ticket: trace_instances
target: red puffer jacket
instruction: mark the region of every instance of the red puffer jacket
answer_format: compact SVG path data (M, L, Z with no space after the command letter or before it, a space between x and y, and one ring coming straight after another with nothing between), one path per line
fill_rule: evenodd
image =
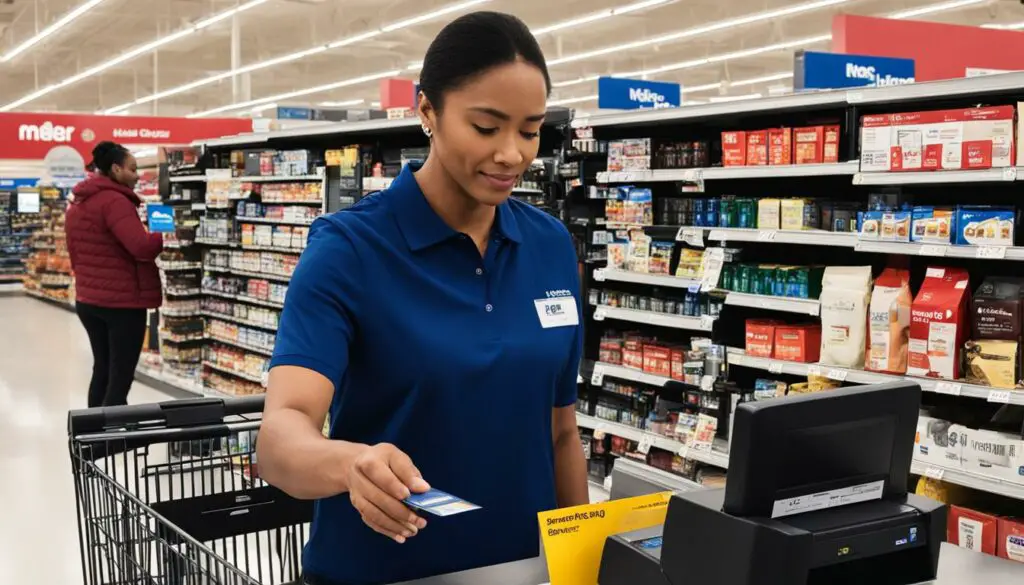
M97 175L89 178L75 186L73 190L74 198L67 209L65 227L69 255L75 275L77 301L109 308L157 308L162 302L161 280L155 261L162 250L163 242L161 234L148 232L139 217L137 209L141 202L132 190L106 177Z

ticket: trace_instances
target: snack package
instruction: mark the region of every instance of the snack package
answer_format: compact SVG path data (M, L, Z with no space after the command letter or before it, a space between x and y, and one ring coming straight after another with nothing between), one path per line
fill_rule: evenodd
M871 266L851 267L830 266L825 269L822 281L822 292L820 296L821 338L820 361L825 364L855 368L864 365L867 330L867 312L871 291Z
M781 325L775 327L775 358L783 360L810 363L817 362L820 356L819 351L821 344L821 328L816 324L811 325Z
M1024 563L1024 520L1020 519L1010 519L1000 519L998 525L998 540L997 553L999 557L1006 559Z
M908 271L891 268L886 268L876 281L871 297L868 315L868 325L869 329L867 359L864 368L874 371L897 374L904 374L907 368L910 316L913 299L910 289Z
M1018 342L1014 341L990 340L975 340L967 342L964 349L965 355L966 377L967 382L997 388L1012 389L1017 387Z
M1016 213L1013 209L972 206L961 206L956 209L954 220L954 244L965 245L1013 246Z
M952 379L960 378L961 373L960 353L969 332L965 320L970 305L969 276L966 270L958 268L930 267L926 271L925 279L911 307L911 320L907 374Z

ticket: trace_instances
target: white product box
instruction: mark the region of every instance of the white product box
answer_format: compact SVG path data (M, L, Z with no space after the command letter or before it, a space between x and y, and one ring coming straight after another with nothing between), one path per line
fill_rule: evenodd
M949 426L947 434L947 443L944 449L944 453L943 457L944 461L943 466L952 469L963 469L963 453L966 448L972 430L966 426L954 424Z
M1015 111L1013 106L998 106L986 108L974 108L963 111L964 128L963 133L964 152L962 168L1000 168L1012 166L1014 162L1014 115Z
M891 170L891 153L894 139L892 114L864 116L861 119L861 141L860 168L861 172L885 172Z
M948 449L949 431L952 425L947 421L921 416L918 421L918 426L915 441L915 451L913 456L914 460L929 465L945 467L960 468L959 456L956 451ZM955 455L955 461L950 459L951 454Z
M961 459L964 470L973 474L981 475L1018 483L1024 485L1024 472L1021 468L1024 463L1024 442L1014 436L986 430L972 430L967 432L967 440L961 455Z

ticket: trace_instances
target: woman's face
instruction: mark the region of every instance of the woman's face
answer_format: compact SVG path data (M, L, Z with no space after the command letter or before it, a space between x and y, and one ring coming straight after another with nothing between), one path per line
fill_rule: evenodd
M114 164L111 168L111 177L114 181L131 189L134 189L139 179L137 167L137 162L134 156L130 154L126 154L124 161L122 165Z
M433 133L431 151L450 175L470 197L482 204L499 205L507 199L522 174L534 160L539 150L539 134L546 110L547 88L540 69L521 60L490 69L458 88L444 93L443 113L438 113L424 98L420 106L421 117Z

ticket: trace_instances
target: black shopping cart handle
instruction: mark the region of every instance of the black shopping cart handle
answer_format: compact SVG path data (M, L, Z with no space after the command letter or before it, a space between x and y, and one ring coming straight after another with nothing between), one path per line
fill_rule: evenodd
M207 398L167 401L166 402L73 410L68 413L68 429L69 437L85 434L102 432L106 430L157 426L183 428L224 423L226 417L255 414L262 412L265 398L264 394L234 398Z

